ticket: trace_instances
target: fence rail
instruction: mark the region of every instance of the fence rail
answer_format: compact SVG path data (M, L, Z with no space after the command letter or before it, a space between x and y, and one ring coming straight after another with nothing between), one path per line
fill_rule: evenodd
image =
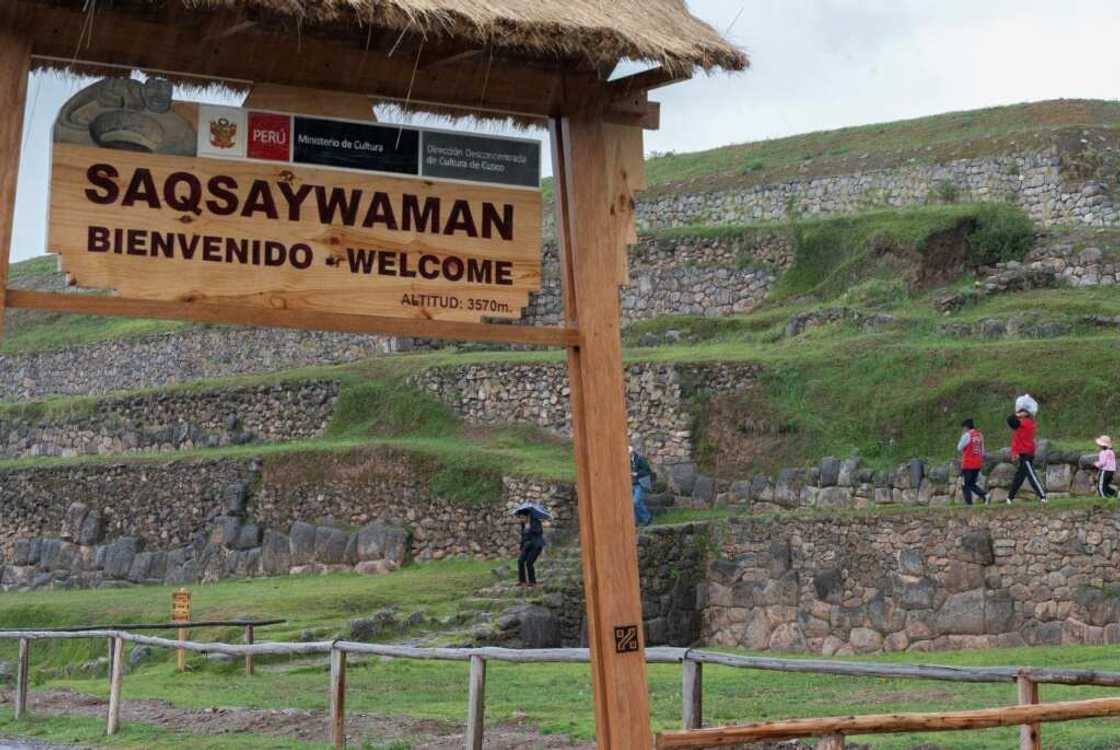
M1039 723L1120 714L1120 697L1040 705L1037 685L1050 684L1120 687L1120 673L1089 670L1063 670L1023 667L987 667L975 668L917 664L893 664L743 656L692 648L652 647L645 650L647 663L682 664L682 731L661 733L657 748L715 747L762 739L821 738L820 749L843 750L845 734L934 730L954 730L1021 725L1021 750L1039 750ZM703 729L703 668L705 664L747 669L846 676L929 680L970 683L1005 683L1017 686L1019 706L933 714L906 714L808 719ZM294 656L328 655L330 666L329 704L331 741L337 749L345 747L345 707L347 658L348 654L409 659L468 662L470 668L465 746L468 750L482 749L485 708L486 663L586 663L591 660L588 648L514 649L495 647L465 648L430 648L345 641L228 643L179 640L139 634L117 629L39 630L0 631L0 639L20 642L14 711L16 719L26 716L31 644L35 641L104 638L110 642L110 695L106 732L113 735L119 727L124 643L162 648L245 657L260 655Z

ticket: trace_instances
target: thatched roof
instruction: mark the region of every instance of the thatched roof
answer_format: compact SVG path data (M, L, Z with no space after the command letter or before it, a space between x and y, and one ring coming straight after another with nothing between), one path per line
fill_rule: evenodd
M429 39L513 50L528 58L563 59L598 66L610 66L622 59L648 60L681 72L719 68L738 70L749 64L744 53L723 39L712 27L691 15L683 0L181 0L189 11L235 10L274 20L287 20L299 33L321 31L344 35L359 33L364 39L371 29L385 29ZM99 9L134 10L148 13L167 4L167 0L98 0L93 5ZM89 0L30 0L56 6L89 7ZM181 13L169 15L168 22L181 20Z

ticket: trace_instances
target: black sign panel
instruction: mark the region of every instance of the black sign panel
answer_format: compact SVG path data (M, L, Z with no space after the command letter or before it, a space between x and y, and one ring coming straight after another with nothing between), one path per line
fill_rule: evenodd
M422 175L426 177L452 179L538 188L540 181L540 143L536 142L432 131L423 131Z
M299 163L340 167L365 171L374 171L413 175L418 175L419 147L419 131L416 129L296 116L293 139L293 161Z
M629 625L627 626L615 626L614 631L616 653L625 653L639 651L639 646L638 629L636 625Z

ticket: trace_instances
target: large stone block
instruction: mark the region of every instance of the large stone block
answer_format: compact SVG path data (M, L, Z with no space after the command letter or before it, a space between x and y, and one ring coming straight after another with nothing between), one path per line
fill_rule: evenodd
M1048 492L1055 493L1066 493L1070 491L1073 475L1073 468L1069 464L1061 463L1052 463L1047 466L1045 477L1046 485Z
M950 595L938 612L937 622L938 632L943 635L981 635L985 633L985 597L982 589Z
M132 567L134 558L142 548L142 542L137 537L120 537L108 545L106 549L104 564L104 572L106 577L114 579L128 579Z
M361 528L357 533L356 556L359 561L385 560L397 566L403 565L407 561L409 553L409 532L401 526L383 521L374 521Z
M302 566L315 562L316 552L316 526L302 521L297 521L291 525L290 534L290 554L292 566Z
M315 544L315 561L326 565L347 564L346 552L350 536L347 532L333 527L321 526L316 529Z
M89 511L88 506L80 502L76 502L69 505L63 519L61 537L64 541L75 542L79 541L82 525Z
M961 559L983 565L990 565L994 563L994 553L992 536L989 530L985 528L979 528L970 530L961 535L960 539Z
M851 507L852 503L852 496L850 487L833 486L822 488L818 493L816 499L816 507L823 509L838 509Z
M841 467L841 463L839 459L834 457L827 457L821 460L820 467L819 486L823 488L832 487L838 485Z

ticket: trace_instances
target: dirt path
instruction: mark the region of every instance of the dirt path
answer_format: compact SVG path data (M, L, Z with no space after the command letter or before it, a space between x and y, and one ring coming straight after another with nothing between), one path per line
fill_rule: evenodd
M120 721L149 724L172 731L203 735L239 734L244 733L293 738L308 741L328 741L328 726L326 713L292 709L270 710L228 707L201 709L183 709L159 700L124 700ZM380 742L405 741L414 747L429 750L459 750L463 745L462 726L448 722L348 713L347 718L347 736L352 746L360 746L363 739ZM486 747L490 750L519 750L524 748L592 750L594 742L572 741L563 736L539 734L534 728L514 723L487 726ZM106 700L65 690L53 690L45 692L32 692L29 698L29 712L44 715L79 715L104 716L107 709ZM27 746L32 750L41 750L35 746ZM5 747L0 739L0 750Z

